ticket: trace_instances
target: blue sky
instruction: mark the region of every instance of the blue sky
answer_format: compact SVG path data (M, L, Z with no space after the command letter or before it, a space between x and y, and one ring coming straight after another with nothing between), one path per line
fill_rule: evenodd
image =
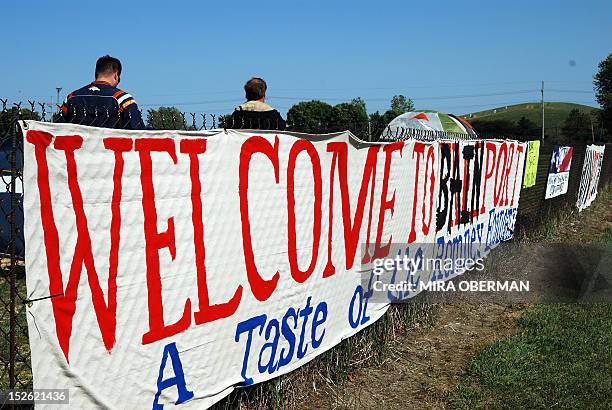
M608 1L417 1L265 1L255 2L147 1L90 2L78 1L46 2L3 2L0 8L4 40L0 68L0 98L19 99L55 100L55 86L63 87L62 96L92 80L96 58L108 53L121 59L124 67L120 87L133 94L143 109L169 104L191 112L228 113L243 100L243 83L252 76L262 76L268 83L268 102L283 112L300 100L319 99L333 104L360 96L365 100L369 112L386 110L393 94L402 94L414 99L417 107L462 114L514 103L539 100L540 80L546 82L546 100L575 102L595 106L592 79L598 63L612 51L612 3Z

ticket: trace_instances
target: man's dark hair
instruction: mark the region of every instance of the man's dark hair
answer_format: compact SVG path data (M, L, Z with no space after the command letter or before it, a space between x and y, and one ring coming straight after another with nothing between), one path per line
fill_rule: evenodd
M266 82L261 78L253 77L246 83L244 87L247 101L258 100L264 97L266 92L267 88Z
M101 75L111 74L117 72L120 76L122 69L120 60L109 55L106 55L101 57L97 60L95 72L95 76L96 78Z

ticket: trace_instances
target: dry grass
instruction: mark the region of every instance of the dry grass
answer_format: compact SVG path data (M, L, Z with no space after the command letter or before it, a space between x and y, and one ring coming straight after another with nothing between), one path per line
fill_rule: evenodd
M313 393L323 390L334 395L343 380L352 380L354 371L360 368L383 364L400 351L401 346L397 342L399 334L405 335L416 327L429 326L435 322L436 306L418 302L392 305L385 315L372 325L355 335L343 341L332 349L292 372L263 383L243 389L238 389L212 408L219 410L238 408L261 409L272 409L298 406Z

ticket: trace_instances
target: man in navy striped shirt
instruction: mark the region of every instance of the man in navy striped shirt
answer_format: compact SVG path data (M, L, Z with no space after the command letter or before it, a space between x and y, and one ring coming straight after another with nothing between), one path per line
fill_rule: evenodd
M143 121L135 99L128 93L117 88L120 81L122 67L120 61L116 58L107 55L97 59L95 74L95 81L69 94L61 107L63 121L72 123L99 127L137 130L146 128Z

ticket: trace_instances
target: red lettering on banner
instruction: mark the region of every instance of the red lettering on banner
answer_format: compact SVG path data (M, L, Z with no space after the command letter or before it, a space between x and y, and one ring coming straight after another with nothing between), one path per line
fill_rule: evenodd
M83 139L79 136L56 136L54 147L65 152L67 164L67 178L72 200L77 231L77 239L67 285L65 290L60 266L59 237L53 213L48 166L46 152L53 138L51 134L40 131L27 131L26 140L34 145L37 167L37 182L39 191L41 216L49 278L49 293L56 296L51 299L59 345L68 363L69 361L69 344L72 331L72 322L76 307L77 291L83 264L87 271L87 276L91 291L93 305L105 348L110 352L116 341L116 282L121 219L119 205L122 191L121 180L123 169L122 153L131 149L131 140L122 138L112 139L114 143L104 144L107 148L115 151L115 166L113 178L114 184L111 223L111 250L109 255L108 304L104 299L93 257L92 246L85 214L82 195L78 181L77 169L74 152L81 147Z
M348 147L346 142L329 142L327 146L327 151L332 153L332 159L330 173L330 191L328 243L328 260L324 271L323 278L335 274L335 268L331 260L332 248L333 204L334 180L334 173L337 166L338 178L340 188L345 247L346 269L350 269L354 263L364 211L368 187L371 186L370 193L370 204L367 233L365 257L369 257L368 252L370 241L370 236L374 197L377 156L380 146L372 146L368 148L361 184L357 200L354 218L351 222L351 208L349 196L347 170L348 154Z
M322 186L321 163L316 149L310 141L306 140L297 140L293 145L289 154L287 170L288 237L288 256L292 276L296 282L302 283L308 279L315 269L319 248L321 232L321 225L322 211L321 207L322 199ZM309 266L304 272L298 267L297 249L296 218L295 213L295 183L294 178L296 159L301 152L306 152L309 156L312 167L314 186L313 229L313 237L311 259Z
M432 211L433 209L435 178L435 171L434 167L435 163L435 148L431 145L427 152L425 177L423 187L422 221L423 219L422 228L423 235L428 235L433 215ZM427 182L429 178L429 189L430 197L427 201ZM429 218L426 218L426 204L429 203ZM413 227L414 225L414 217L413 219ZM431 167L430 164L430 158L431 160Z
M419 142L415 142L413 148L413 152L412 157L413 161L416 153L416 170L414 182L413 186L414 190L412 201L412 212L411 227L407 243L413 243L416 239L416 231L415 226L417 209L417 199L419 179L420 165L421 160L424 155L424 151L426 144ZM424 185L424 194L423 198L425 199L426 189ZM425 184L426 186L426 179ZM424 207L423 212L424 214Z
M167 152L175 165L177 163L176 148L172 138L142 138L135 141L135 150L139 152L140 163L141 167L142 201L144 220L145 250L146 254L149 319L149 331L142 336L142 344L151 343L179 333L187 329L191 322L191 301L187 297L182 317L176 322L169 325L165 324L163 312L162 287L160 269L159 250L165 248L169 249L173 261L176 256L174 217L170 217L167 221L167 230L163 232L157 232L157 212L155 202L155 195L152 176L152 165L151 152Z
M265 138L258 136L252 136L245 141L242 145L240 154L239 173L239 186L240 208L242 228L243 249L248 280L253 294L259 301L264 301L268 299L275 289L280 276L278 271L268 280L263 279L259 273L255 262L252 244L249 215L248 200L249 167L252 156L256 153L262 153L269 159L273 166L276 185L279 183L279 139L276 135L273 147Z
M121 221L120 205L122 196L122 178L124 167L124 162L123 153L131 151L133 146L133 142L131 138L108 137L103 139L105 149L114 151L115 163L113 174L113 193L111 205L111 220L110 243L109 266L109 281L112 276L114 282L116 282L119 250Z
M515 148L515 144L509 144L509 150L508 159L505 170L504 174L504 178L503 185L504 186L503 201L502 205L505 206L508 204L509 200L508 189L509 191L509 177L514 159Z
M399 151L400 156L401 158L404 142L400 141L391 144L385 145L383 149L385 153L385 161L381 193L381 197L378 221L377 233L373 258L381 258L388 255L392 240L392 236L391 234L387 243L387 244L381 247L382 236L386 211L389 210L392 217L394 212L395 194L395 188L389 200L387 197L389 180L391 167L392 155L394 151ZM364 256L364 264L371 261Z
M235 313L239 305L241 299L243 288L240 284L229 301L222 303L211 305L209 297L205 259L204 227L203 223L201 189L200 172L200 166L198 154L203 154L206 150L206 139L202 138L195 139L184 139L180 141L180 153L188 154L190 162L191 195L192 209L192 221L194 228L194 239L195 259L197 275L198 303L199 310L194 312L194 320L196 325L214 321L223 318L229 317Z
M496 159L495 175L494 196L494 207L498 207L498 202L501 206L502 193L503 195L504 176L508 158L508 149L506 144L502 143ZM504 158L503 163L501 162L502 153ZM501 179L499 178L500 174L500 165L501 167Z
M517 158L514 177L514 182L513 186L512 195L511 206L514 206L516 188L518 171L519 166L525 162L521 160L522 154L524 150L523 146L517 143L516 148L517 154Z
M486 142L485 146L486 146L485 172L483 190L482 203L480 211L480 214L484 214L486 210L485 207L486 199L487 185L488 179L492 177L495 169L496 157L496 153L497 149L495 144L491 142ZM488 167L490 163L491 167Z

